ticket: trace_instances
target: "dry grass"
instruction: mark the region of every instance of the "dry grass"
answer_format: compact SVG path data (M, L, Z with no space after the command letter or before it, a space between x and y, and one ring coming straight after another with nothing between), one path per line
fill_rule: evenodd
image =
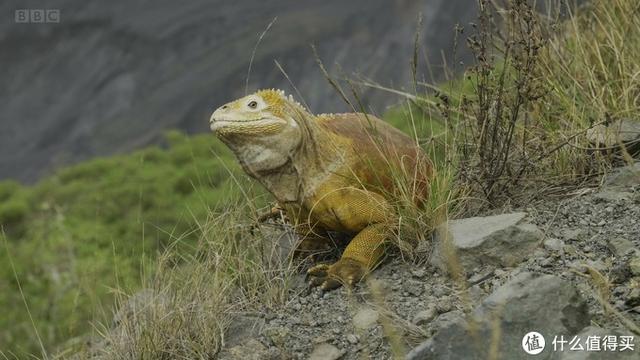
M99 331L103 339L94 349L89 349L85 355L92 353L99 358L122 359L212 359L223 346L225 331L236 314L279 305L287 298L290 278L295 270L288 260L274 257L278 252L265 251L265 244L275 247L278 241L269 234L253 229L249 220L256 211L244 200L221 211L211 213L208 221L200 225L201 238L197 250L188 254L180 254L170 247L161 258L157 272L143 290L130 296L121 295L113 324L100 326Z

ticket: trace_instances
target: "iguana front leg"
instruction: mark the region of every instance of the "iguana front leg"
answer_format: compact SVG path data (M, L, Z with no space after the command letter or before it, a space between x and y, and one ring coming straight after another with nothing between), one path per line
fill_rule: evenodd
M330 209L336 219L345 230L357 233L348 245L339 261L333 264L323 264L317 265L308 270L308 274L311 278L310 286L319 286L325 290L334 289L344 284L352 285L358 282L370 271L378 265L384 253L384 243L391 233L394 217L391 207L381 195L353 188L346 191L342 190L332 203L336 204Z

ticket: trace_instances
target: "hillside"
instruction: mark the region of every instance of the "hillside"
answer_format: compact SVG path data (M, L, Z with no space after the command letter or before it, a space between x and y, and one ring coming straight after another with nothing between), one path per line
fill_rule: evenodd
M310 45L314 45L331 74L340 78L356 73L387 86L407 87L412 77L409 67L419 12L424 15L420 38L429 45L420 56L420 62L430 62L431 67L418 75L420 79L442 79L442 53L451 54L454 24L469 22L475 11L466 1L414 0L294 1L290 0L264 1L189 1L188 5L169 0L155 2L122 0L105 2L76 0L59 0L47 5L61 10L61 22L56 24L17 24L10 15L0 19L0 77L5 85L0 91L0 178L31 182L61 166L98 156L123 153L161 142L165 131L175 128L190 134L206 132L208 116L215 107L244 93L248 67L254 54L249 89L278 87L296 93L273 61L281 65L314 112L345 111L346 105L327 83L314 58ZM380 114L399 98L363 87L360 91L365 106ZM2 1L0 10L4 15L26 6L21 0ZM261 34L276 17L273 24L253 55L253 49Z

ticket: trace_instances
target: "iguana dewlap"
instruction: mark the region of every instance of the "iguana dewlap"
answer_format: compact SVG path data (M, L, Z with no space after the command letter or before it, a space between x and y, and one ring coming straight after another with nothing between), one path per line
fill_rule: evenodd
M384 252L384 243L392 234L397 221L393 205L401 192L415 194L417 202L425 198L431 173L431 163L411 138L374 116L360 113L312 115L302 106L279 90L262 90L221 106L210 117L210 128L235 154L245 172L260 182L276 199L296 225L302 239L307 245L322 241L327 231L337 231L353 235L340 260L331 265L317 265L309 270L313 285L319 285L325 289L333 289L343 283L354 284L379 263Z

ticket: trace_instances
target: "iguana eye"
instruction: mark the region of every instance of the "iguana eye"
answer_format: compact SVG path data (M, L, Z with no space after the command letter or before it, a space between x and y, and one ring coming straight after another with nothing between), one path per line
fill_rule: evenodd
M248 106L249 107L253 109L255 109L257 107L257 103L256 101L252 101L247 104Z

